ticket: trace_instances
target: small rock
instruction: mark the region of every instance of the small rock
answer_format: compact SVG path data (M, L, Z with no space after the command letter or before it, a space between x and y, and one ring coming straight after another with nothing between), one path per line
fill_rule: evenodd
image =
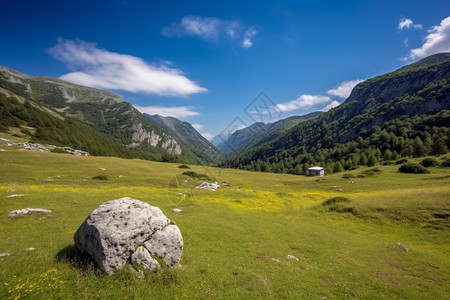
M171 211L174 213L180 213L183 211L180 209L176 208Z
M272 260L278 263L281 263L281 261L277 259L273 258L271 258Z
M11 194L13 195L6 196L6 198L10 198L19 197L25 196L28 194Z
M152 258L149 252L145 247L141 246L136 249L136 251L132 254L131 259L131 261L136 262L136 263L142 265L145 269L154 270L161 266L160 265L156 259Z
M213 183L203 182L198 186L197 185L196 189L207 190L216 191L220 186L217 182Z
M15 210L10 212L9 215L10 217L15 216L31 213L51 213L52 211L50 210L38 208L24 208L26 209Z
M338 189L339 192L343 192L345 190L341 189Z
M120 178L121 178L125 177L122 175L117 176Z
M104 168L100 168L100 170L105 171L107 170Z
M36 249L32 247L28 247L30 248L26 248L26 251L33 251Z
M0 152L5 152L7 150L3 149L0 149Z
M289 259L300 260L298 258L292 255L287 255L287 259Z
M6 253L0 253L0 257L5 257L10 256L10 254L5 252Z
M354 181L351 181L348 183L353 184L354 184Z
M404 252L409 252L409 249L400 243L397 243L396 245L398 249L399 249Z

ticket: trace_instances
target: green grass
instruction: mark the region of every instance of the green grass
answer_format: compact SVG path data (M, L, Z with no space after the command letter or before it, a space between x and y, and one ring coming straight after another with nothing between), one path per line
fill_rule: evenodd
M380 299L445 299L450 295L450 237L449 230L450 202L450 168L431 167L429 174L406 174L398 172L398 165L378 166L379 172L370 171L372 176L358 178L366 169L362 168L348 172L357 178L342 178L343 173L318 178L190 166L193 172L208 175L222 186L215 192L194 189L202 181L184 176L176 164L98 157L87 157L23 151L0 145L6 152L0 152L0 252L8 252L12 255L0 259L0 299L24 297L30 298L95 299L151 298L162 299L265 299L269 298L316 299L376 298ZM160 207L166 215L178 225L183 235L185 245L180 268L154 273L148 272L142 281L125 269L112 276L103 275L88 258L79 256L73 249L73 234L92 210L101 203L127 196L132 197ZM27 207L52 209L53 213L7 217L10 211ZM322 205L326 200L342 196L349 200ZM109 180L94 180L101 171ZM174 207L183 209L183 214L170 213ZM5 198L10 194L27 194L21 197ZM288 253L300 260L287 260ZM331 205L339 205L339 209L330 210ZM35 247L36 251L25 251L29 247Z

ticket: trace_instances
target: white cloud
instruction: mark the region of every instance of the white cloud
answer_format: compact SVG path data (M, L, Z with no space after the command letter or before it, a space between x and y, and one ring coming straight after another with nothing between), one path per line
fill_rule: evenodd
M209 141L213 139L214 137L214 135L210 133L201 132L201 131L204 127L203 125L199 124L191 124L194 128L196 130L204 137Z
M256 34L257 32L255 28L253 27L252 27L245 31L244 38L242 42L242 47L246 49L250 48L253 44L252 39Z
M326 112L335 107L339 106L341 103L335 100L333 100L333 101L322 109L321 110L321 111Z
M134 105L134 107L142 113L146 113L150 115L155 115L155 114L166 117L170 116L171 117L179 118L186 117L195 116L199 115L199 113L193 110L192 111L193 107L187 106L167 107L161 106L146 106Z
M294 100L290 101L286 103L277 104L273 109L275 111L279 111L284 112L297 110L306 108L321 104L327 103L331 101L331 98L327 96L317 95L310 95L304 94Z
M363 81L364 80L357 79L355 80L345 81L340 84L337 88L328 90L327 94L334 96L336 96L342 98L347 98L350 94L354 87L359 83Z
M197 129L195 130L200 131L204 126L200 124L191 124L194 129Z
M238 20L225 20L217 18L196 16L183 16L180 23L173 23L169 26L162 28L162 34L171 37L197 36L204 40L214 42L223 37L227 38L230 40L243 39L241 46L246 49L253 45L252 38L257 32L253 26L246 29L244 27Z
M211 141L214 137L214 135L210 133L201 133L203 137L204 137L209 141Z
M64 80L83 85L97 88L128 91L130 92L152 94L168 96L186 96L198 93L206 92L207 90L185 76L181 70L171 67L169 63L164 63L157 65L147 63L140 58L134 56L112 52L103 49L99 49L94 43L90 43L79 40L66 40L59 38L57 45L48 51L56 58L66 64L75 71L59 77Z
M221 20L216 18L207 18L196 16L186 16L182 18L180 27L177 29L182 29L182 31L179 31L179 34L184 35L183 34L195 36L195 35L205 39L217 39L219 32L221 24Z
M398 29L402 30L402 29L406 28L408 29L412 27L418 29L422 29L422 25L420 24L414 24L413 20L405 18L401 18L398 25Z
M409 48L409 40L407 36L404 41L404 43L405 47Z
M450 16L441 21L440 25L436 25L431 28L428 32L428 34L425 38L425 42L420 48L412 49L407 59L413 59L422 58L434 54L442 52L450 52Z

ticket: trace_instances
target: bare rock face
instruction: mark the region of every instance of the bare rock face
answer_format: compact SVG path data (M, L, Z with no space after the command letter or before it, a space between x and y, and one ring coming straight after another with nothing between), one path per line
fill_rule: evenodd
M183 248L183 240L179 228L163 214L159 208L129 197L109 201L102 204L94 210L82 224L74 235L74 241L77 248L81 251L86 252L94 258L102 270L109 274L113 274L117 270L123 267L130 260L141 265L145 268L153 270L159 267L158 259L165 262L167 267L176 266L180 261Z

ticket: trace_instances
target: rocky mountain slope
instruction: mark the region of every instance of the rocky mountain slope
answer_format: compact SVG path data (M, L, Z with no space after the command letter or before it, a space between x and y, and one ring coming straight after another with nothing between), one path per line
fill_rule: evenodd
M114 142L133 150L143 158L159 160L173 160L178 158L183 161L194 163L200 161L189 149L181 146L178 141L163 131L147 119L129 103L114 93L78 85L50 77L32 77L7 68L0 66L0 91L3 95L17 99L22 103L26 100L50 114L61 119L69 118L78 122L109 138Z
M223 157L222 153L195 129L190 123L182 121L172 117L165 117L158 115L152 115L144 114L145 117L155 124L166 133L173 137L183 145L190 149L195 155L203 161L209 163L218 163Z
M222 166L268 171L302 173L308 165L317 164L328 166L329 170L348 169L367 163L370 156L371 164L404 156L416 156L447 151L450 144L450 54L444 53L432 56L393 72L364 81L357 85L343 104L313 119L298 124L280 136L264 144L229 158Z
M273 139L303 121L314 118L320 115L323 112L313 112L302 116L293 116L271 123L267 123L257 122L245 128L236 131L225 141L221 141L217 143L217 148L226 155L235 154L260 145Z

